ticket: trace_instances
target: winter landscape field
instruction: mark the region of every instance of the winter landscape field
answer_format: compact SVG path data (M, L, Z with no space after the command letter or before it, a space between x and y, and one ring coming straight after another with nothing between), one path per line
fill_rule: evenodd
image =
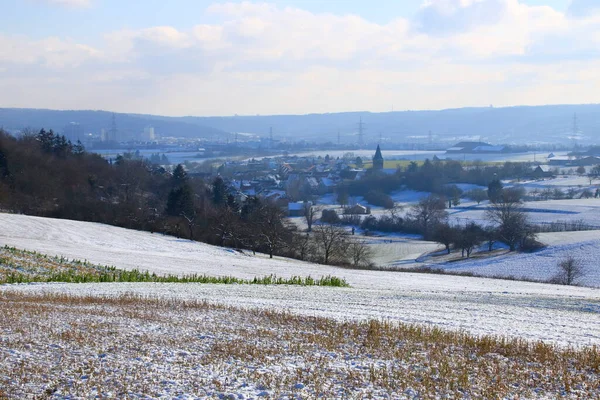
M185 212L169 217L145 232L97 223L0 212L0 398L279 398L391 398L404 399L473 398L596 398L600 397L600 228L600 200L589 196L596 188L591 177L561 175L549 179L502 181L507 193L519 186L526 201L514 203L531 226L539 227L535 248L513 251L495 235L491 243L482 234L472 253L462 254L457 240L447 249L437 237L410 229L417 207L438 194L399 187L389 193L393 208L370 205L371 218L399 217L409 222L403 229L385 233L358 223L329 225L322 216L326 207L345 213L332 193L320 197L311 235L307 216L285 217L281 207L273 208L296 238L312 244L309 251L323 252L318 232L339 232L338 240L368 251L368 263L333 262L325 266L326 258L295 256L305 261L264 254L250 242L221 241L221 247L179 237L182 233L203 235L210 242L231 216L234 204L221 209L211 228L190 222L189 231L178 230ZM499 205L493 202L489 187L458 183L465 196L441 200L444 218L460 235L471 221L485 228L490 222L488 210ZM249 227L260 232L254 234L241 224L234 228L256 240L271 239L265 224L266 213ZM568 284L555 285L561 264L570 259L577 263L578 273ZM474 189L488 192L479 204L467 194ZM176 176L188 179L180 167L166 183L171 185ZM138 218L155 218L147 210L140 207ZM365 204L365 196L351 197L348 202ZM136 215L126 211L122 225ZM58 204L53 197L47 204L52 210ZM177 230L164 230L177 219ZM248 209L235 212L249 219Z
M0 400L169 399L515 400L600 399L600 131L599 76L600 0L417 0L343 1L287 0L127 1L105 0L0 0L0 341Z
M5 389L0 392L9 398L29 397L38 392L57 399L71 396L201 398L301 398L324 397L431 398L462 395L473 398L522 395L526 398L554 398L557 393L573 398L599 396L600 356L590 349L600 344L600 289L470 277L346 269L278 258L268 258L166 236L83 222L1 214L0 244L127 269L136 268L162 274L202 274L248 278L272 274L285 277L334 275L346 279L350 288L294 286L135 283L27 284L0 286L2 353L0 380ZM473 270L487 268L495 273L511 269L536 270L543 264L553 265L566 245L579 248L593 260L598 249L596 232L580 232L566 240L554 236L555 254L506 256L501 263L486 262L484 266L466 262L462 268Z

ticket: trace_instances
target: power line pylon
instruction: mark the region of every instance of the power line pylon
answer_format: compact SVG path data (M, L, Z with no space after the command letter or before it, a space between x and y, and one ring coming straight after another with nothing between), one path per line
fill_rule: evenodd
M361 116L358 125L358 143L360 147L364 146L364 138L365 126L366 124L362 122L362 118Z

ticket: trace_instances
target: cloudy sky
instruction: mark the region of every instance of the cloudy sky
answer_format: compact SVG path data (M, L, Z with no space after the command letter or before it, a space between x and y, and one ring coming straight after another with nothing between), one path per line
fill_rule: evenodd
M600 103L600 0L272 0L267 2L188 0L3 0L0 27L0 107L28 107L62 109L89 109L174 115L294 114L365 110L374 111L436 109L468 106Z

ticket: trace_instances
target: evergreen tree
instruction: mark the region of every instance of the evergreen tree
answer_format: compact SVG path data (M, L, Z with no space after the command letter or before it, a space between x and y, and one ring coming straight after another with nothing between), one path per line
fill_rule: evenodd
M190 216L194 214L194 196L193 191L189 184L185 184L177 188L172 189L169 193L167 201L167 205L166 214L173 216Z
M241 216L243 220L247 221L251 220L252 216L259 210L261 206L261 202L259 198L255 196L252 196L247 198L243 205L241 209Z
M73 147L73 153L76 155L80 155L85 153L85 148L79 139L76 144Z
M173 173L171 181L173 187L180 187L188 182L188 178L187 173L181 164L178 164L174 170Z
M5 178L9 176L10 175L8 167L8 163L4 154L4 153L0 147L0 178Z
M491 181L488 185L488 197L491 202L494 203L498 201L502 198L503 186L503 184L496 177L495 179Z
M232 194L228 194L230 195L227 195L227 207L233 211L237 213L239 210L240 212L239 206L235 199L235 198Z
M48 131L44 130L46 129L41 129L39 133L36 135L36 139L40 144L41 147L43 151L47 153L51 153L53 148L53 146L54 134L52 130Z
M227 188L225 183L222 177L217 176L213 182L212 192L212 196L213 204L219 207L227 204Z

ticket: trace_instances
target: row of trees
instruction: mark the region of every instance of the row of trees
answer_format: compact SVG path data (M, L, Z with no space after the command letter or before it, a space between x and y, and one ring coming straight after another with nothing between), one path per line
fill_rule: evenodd
M485 218L489 224L483 227L471 221L464 226L455 225L451 226L448 222L447 199L441 196L433 194L422 199L405 213L398 207L391 208L386 215L379 217L369 216L362 220L361 228L372 231L417 233L422 235L426 240L432 240L442 243L449 252L453 248L461 249L462 253L468 257L476 246L486 241L490 250L496 241L500 241L506 244L511 251L519 249L527 249L537 246L535 239L537 229L529 223L527 216L522 206L522 190L518 188L503 188L499 180L494 180L489 185L486 195L490 200L490 204L485 213Z
M372 266L371 260L372 252L369 246L361 239L349 234L345 229L338 225L326 224L319 224L314 227L311 233L307 233L303 235L295 235L295 244L293 248L294 253L290 255L298 259L326 264L351 266L355 268Z
M487 192L482 189L475 189L466 194L453 183L458 182L475 184L483 186L489 182L507 178L516 179L525 177L531 173L531 166L526 163L515 163L507 162L500 166L491 166L476 162L468 166L458 161L448 160L426 160L422 165L412 161L406 168L399 167L394 174L385 174L378 171L370 170L361 180L345 182L336 188L337 197L340 205L345 206L351 196L363 196L368 199L369 203L390 209L394 207L394 202L388 194L403 187L419 191L430 192L445 198L450 207L459 205L461 196L469 197L478 203L487 199Z
M403 187L415 190L429 192L445 197L450 207L460 204L460 197L467 197L479 203L489 197L484 189L475 189L465 193L452 183L458 182L474 184L484 186L491 182L499 182L503 179L520 179L531 177L533 164L525 163L506 162L501 165L486 165L479 162L475 162L469 165L453 160L426 160L422 165L412 161L406 168L399 167L395 174L388 175L375 171L371 171L361 180L348 182L336 188L339 201L342 206L347 203L349 196L368 196L375 200L374 204L390 208L394 206L388 194ZM563 192L559 189L548 189L537 192L533 190L532 195L544 199L572 198L579 194L573 189ZM591 168L588 174L583 166L577 170L578 174L586 174L591 183L593 179L600 179L600 165ZM592 193L586 191L580 194L584 197L592 197Z
M278 206L258 197L250 197L240 205L220 176L209 182L188 174L180 164L171 172L133 154L124 154L111 163L96 154L87 153L81 144L74 144L50 131L42 130L36 134L30 134L17 138L0 131L0 208L7 211L42 216L97 222L167 234L208 243L266 253L270 256L283 255L319 262L353 265L368 263L360 242L353 242L343 231L321 227L307 238L287 222L284 211Z
M439 204L434 208L429 198L422 201L414 208L418 214L433 215L427 220L421 219L425 237L429 233L428 229L431 225L431 239L443 244L449 253L452 246L461 250L463 255L469 257L473 249L484 241L488 243L488 248L491 252L494 242L500 241L507 245L511 251L532 249L539 245L536 240L536 230L529 222L526 214L522 208L522 194L519 189L507 188L502 188L498 181L493 181L489 186L488 193L490 200L490 206L486 209L485 217L489 224L483 227L471 221L464 226L450 226Z

